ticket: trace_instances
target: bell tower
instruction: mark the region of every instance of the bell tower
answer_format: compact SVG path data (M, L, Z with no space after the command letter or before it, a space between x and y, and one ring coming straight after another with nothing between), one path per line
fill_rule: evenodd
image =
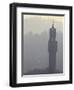
M53 23L49 31L49 35L50 37L49 38L48 45L49 59L49 68L50 72L49 70L50 73L55 73L56 71L56 57L57 47L56 34L56 28L54 27L54 23Z

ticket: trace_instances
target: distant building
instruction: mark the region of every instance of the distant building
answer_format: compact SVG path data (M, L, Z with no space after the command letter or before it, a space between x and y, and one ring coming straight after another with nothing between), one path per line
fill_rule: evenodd
M48 71L52 73L56 72L56 57L57 47L56 34L56 29L54 28L54 24L52 24L52 27L51 27L49 32L50 36L49 34L50 38L49 36L48 46L49 56L49 70L51 71Z

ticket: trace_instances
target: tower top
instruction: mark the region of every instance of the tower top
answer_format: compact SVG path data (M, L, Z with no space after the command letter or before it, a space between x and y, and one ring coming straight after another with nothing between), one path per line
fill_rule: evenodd
M54 28L54 24L52 24L52 28Z
M54 28L54 19L52 23L52 28Z

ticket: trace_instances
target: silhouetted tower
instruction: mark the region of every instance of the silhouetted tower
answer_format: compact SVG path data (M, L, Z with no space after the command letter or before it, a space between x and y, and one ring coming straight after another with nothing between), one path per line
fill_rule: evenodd
M54 28L54 24L53 23L51 29L50 27L49 35L50 33L49 37L50 35L48 45L49 57L49 66L50 72L54 73L55 71L56 73L56 57L57 47L56 34L56 29Z

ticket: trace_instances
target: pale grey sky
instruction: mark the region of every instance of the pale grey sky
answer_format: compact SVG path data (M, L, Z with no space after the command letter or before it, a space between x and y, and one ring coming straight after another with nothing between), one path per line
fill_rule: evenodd
M22 64L23 70L22 69L23 73L25 73L35 69L44 69L48 67L49 65L49 60L48 45L48 41L50 36L49 33L50 29L52 25L54 19L54 25L56 29L56 40L58 43L58 48L56 57L57 61L57 63L56 68L60 71L62 71L63 67L62 69L63 65L63 38L64 22L64 16L47 16L31 15L24 15L24 22L23 27L24 25L23 32L23 66Z
M61 30L61 32L63 32L64 24L64 16L49 16L35 15L24 15L24 20L23 18L24 22L24 33L33 32L31 33L36 33L40 34L40 33L45 31L48 32L48 31L51 26L54 20L54 26L57 28L59 28L59 25L61 29L57 29L57 30Z

